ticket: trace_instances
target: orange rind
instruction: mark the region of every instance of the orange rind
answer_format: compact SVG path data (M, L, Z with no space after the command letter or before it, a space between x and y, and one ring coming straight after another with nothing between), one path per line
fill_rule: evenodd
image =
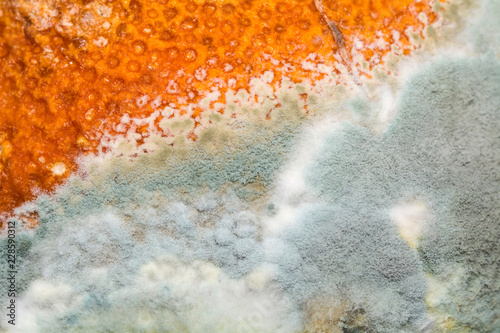
M248 89L251 79L269 71L274 73L271 86L278 86L284 76L295 82L320 80L325 74L302 65L305 60L324 65L339 73L342 67L350 71L360 70L360 60L367 65L368 70L382 63L387 53L408 54L413 48L409 32L421 34L426 26L438 20L431 1L400 0L396 1L368 0L292 0L285 2L276 0L208 1L162 0L158 1L50 0L16 0L0 3L0 211L7 212L34 197L36 193L50 191L76 170L76 159L83 154L98 153L103 133L118 134L117 125L125 114L132 118L148 117L157 109L173 105L192 118L197 127L199 117L206 109L198 107L183 109L187 104L196 105L205 94L215 88L221 92L218 102L225 103L224 91ZM165 116L159 114L154 130L165 136L173 135L158 125ZM135 129L138 134L145 137L151 128L147 126ZM197 135L190 131L185 137L196 141Z

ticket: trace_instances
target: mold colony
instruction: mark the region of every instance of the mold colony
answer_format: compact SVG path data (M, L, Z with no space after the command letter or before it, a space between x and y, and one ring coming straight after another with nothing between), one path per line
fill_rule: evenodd
M324 1L321 14L313 1L216 1L212 2L168 1L40 1L18 0L0 3L0 183L0 211L6 212L42 191L50 190L75 170L75 157L85 152L96 152L102 133L117 133L116 126L125 113L131 118L149 116L155 109L174 106L187 113L183 106L197 102L210 91L220 90L219 102L225 103L224 90L248 89L250 79L270 70L275 71L272 85L276 86L284 75L296 82L321 78L324 74L302 68L302 62L313 52L313 63L335 67L339 61L355 66L351 61L339 58L338 49L327 23L333 21L342 34L344 51L350 56L360 51L369 67L383 61L382 56L392 49L405 53L411 49L408 28L422 33L424 23L436 20L429 1ZM190 111L196 128L199 124L199 115L205 110L195 107ZM166 136L174 134L157 126L164 116L155 119L156 130ZM140 136L147 136L151 128L145 126L135 129ZM188 131L182 134L195 141L195 133ZM129 130L122 126L121 131Z
M34 230L19 230L16 237L20 320L15 332L55 331L74 332L90 331L261 332L402 332L433 331L490 332L500 330L498 311L500 283L499 205L500 181L498 171L500 118L498 37L488 32L498 30L500 6L484 6L484 16L466 16L478 25L465 28L476 39L450 41L464 53L443 58L448 44L416 60L413 74L388 78L401 84L392 95L381 89L373 99L355 89L348 91L330 81L320 84L323 94L309 95L311 113L322 117L305 117L302 108L304 84L275 90L279 104L266 122L267 107L260 105L254 110L259 117L214 124L188 145L169 146L170 137L158 139L158 148L130 159L128 155L83 159L80 172L72 175L53 195L42 194L18 211L30 217L37 216L41 225ZM13 74L24 38L8 45L4 71L13 75L1 83L24 87L24 75L39 78L34 88L7 92L17 109L1 114L11 126L3 128L2 147L7 172L21 155L28 164L33 157L49 160L50 171L44 177L68 176L74 156L80 152L97 152L97 143L106 129L117 135L121 114L142 117L171 103L188 113L189 94L184 90L168 93L170 78L159 73L175 63L163 59L157 68L143 67L156 44L183 49L181 38L176 44L139 37L131 17L120 19L113 4L92 2L71 10L55 1L17 2L16 10L2 16L6 22L16 13L29 19L26 36L34 35L41 50L37 60L54 70L40 77L40 67L30 67L31 46L26 46L25 74ZM224 90L231 81L259 75L257 69L271 64L250 59L255 65L250 72L233 77L239 68L225 74L220 67L210 69L222 74L217 82L207 70L206 77L190 82L186 64L183 85L197 84ZM349 43L357 44L346 26L362 20L331 25L330 33L342 28L345 48L332 59L356 63L356 54L347 51ZM381 113L379 104L394 105L395 116L381 133L371 120ZM31 146L19 146L22 135L47 148L44 156L30 155ZM46 48L56 30L64 42L65 54ZM43 119L31 105L44 99L47 115ZM299 79L312 79L322 74L298 69ZM74 128L72 141L57 141L57 136ZM176 120L197 121L197 115L175 113ZM123 22L127 25L125 36L111 38ZM0 239L0 257L6 257L6 237ZM205 113L231 120L229 106L221 114ZM150 20L146 15L152 5L142 4L143 20ZM63 60L71 56L75 65L70 71ZM275 81L260 81L278 85L281 75L275 68ZM18 102L20 97L32 95L31 104ZM87 119L78 113L96 107ZM122 8L137 9L137 3L124 3ZM175 126L160 126L171 136ZM191 102L196 103L204 93L201 89ZM0 295L7 295L5 284L0 284ZM180 4L170 2L162 6L181 8ZM214 3L221 16L224 3ZM5 275L8 267L0 264L0 275ZM70 155L58 152L68 144ZM185 13L197 18L199 30L203 17ZM180 17L177 36L183 36ZM333 91L346 94L335 100ZM388 83L377 79L377 89ZM146 74L151 75L147 84L141 78ZM489 47L476 48L478 40ZM24 218L12 217L21 226ZM57 158L69 155L69 163ZM152 128L144 128L144 138ZM102 57L92 57L98 50Z
M242 324L251 332L419 332L424 327L433 332L497 332L500 324L496 308L500 298L498 226L500 181L497 170L500 123L500 64L495 57L433 61L423 66L401 89L402 102L389 130L378 136L360 125L347 122L327 132L298 133L289 117L300 97L283 105L271 120L228 136L213 127L210 141L203 137L183 149L168 146L130 161L125 155L88 167L86 177L73 176L54 196L42 195L25 210L39 213L41 224L34 232L19 232L19 304L23 306L22 332L45 331L80 332L84 331L237 332ZM320 150L297 175L304 179L304 194L286 198L276 181L287 160L294 169L301 154L294 145L298 139ZM419 202L429 210L429 216L417 222L420 228L414 249L400 236L391 216L394 208ZM269 225L284 212L290 224L270 230ZM1 239L0 254L6 251L6 238ZM6 295L5 286L0 284L0 295ZM212 151L214 141L218 143L216 152Z

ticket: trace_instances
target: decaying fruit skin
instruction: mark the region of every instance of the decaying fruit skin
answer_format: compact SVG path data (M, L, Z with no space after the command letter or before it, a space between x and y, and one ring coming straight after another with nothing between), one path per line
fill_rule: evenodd
M409 28L421 33L426 24L436 20L430 1L306 0L278 1L178 1L32 0L15 0L0 2L0 212L8 212L41 191L50 191L75 170L75 159L82 154L97 153L102 133L116 134L131 129L117 126L124 114L132 118L149 116L154 110L173 105L193 118L196 129L202 109L198 107L186 109L186 105L195 104L216 87L221 93L219 102L225 103L224 92L229 89L248 89L251 78L259 76L268 71L274 71L273 85L278 85L284 75L295 82L322 78L324 74L303 67L304 59L329 66L334 70L338 66L356 66L351 58L355 50L370 67L383 61L382 57L396 45L402 55L413 49L408 34ZM139 142L153 130L165 136L173 135L157 126L164 116L155 119L155 129L135 127ZM194 131L182 134L192 140L197 140ZM339 53L343 63L337 62Z

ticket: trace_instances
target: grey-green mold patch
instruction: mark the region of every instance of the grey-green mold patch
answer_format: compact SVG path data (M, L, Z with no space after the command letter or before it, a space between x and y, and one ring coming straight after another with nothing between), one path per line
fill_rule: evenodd
M184 132L188 132L194 128L194 120L190 118L186 118L188 119L165 119L160 122L159 126L165 131L170 131L173 135L177 135L184 131Z
M455 329L487 332L500 330L500 278L500 248L498 240L500 233L500 178L499 173L500 149L500 67L497 59L493 57L450 63L443 62L421 73L407 88L402 116L388 135L394 136L390 146L401 147L395 152L401 157L408 156L402 166L407 170L398 177L416 187L426 188L428 193L432 193L436 219L436 237L425 237L419 250L426 269L436 274L446 276L457 263L464 268L459 290L436 307L436 311L447 313L456 320ZM419 156L420 164L408 164L412 156Z
M456 284L442 286L444 297L430 305L428 310L436 316L434 330L446 328L446 317L452 317L454 324L448 328L453 330L483 332L500 331L500 246L498 240L500 236L500 98L500 65L495 57L485 57L481 59L466 59L437 62L420 71L403 89L398 115L388 131L381 136L374 136L364 128L349 124L326 140L321 156L309 173L309 180L318 195L325 203L303 215L300 230L291 232L290 242L296 245L298 254L317 267L317 280L332 278L336 281L345 279L344 285L355 285L356 278L363 282L352 291L348 287L343 289L355 293L367 286L374 286L366 281L375 278L379 286L389 287L392 283L400 284L400 314L384 309L395 316L373 313L373 309L365 309L379 331L385 331L423 320L425 313L425 286L422 271L444 281L458 266L463 272ZM434 226L422 237L418 252L419 260L415 259L408 246L400 242L387 212L401 200L424 197L433 212ZM311 276L295 268L293 272L305 280ZM320 244L327 244L336 250L332 251ZM284 274L282 279L290 279L292 275ZM367 294L376 292L378 288L372 288ZM398 320L408 319L405 325ZM449 287L454 293L445 291Z
M370 112L370 106L369 102L365 99L359 98L355 98L350 101L349 106L350 109L353 114L354 117L363 117L363 118L368 116Z

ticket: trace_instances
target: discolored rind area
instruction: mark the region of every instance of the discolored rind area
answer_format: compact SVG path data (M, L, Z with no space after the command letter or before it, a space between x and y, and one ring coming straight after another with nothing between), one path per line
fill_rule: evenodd
M327 66L332 73L344 66L354 70L361 59L368 63L368 68L382 62L385 53L411 50L409 27L421 34L425 25L436 21L429 1L353 2L349 1L323 2L324 11L318 11L317 2L298 0L283 2L246 1L237 3L230 1L115 1L17 0L0 2L0 145L0 211L7 212L41 192L50 191L75 170L75 159L83 154L100 152L99 145L103 133L120 134L130 130L137 134L139 143L152 132L171 137L178 134L159 125L163 119L175 117L174 113L157 116L151 126L138 126L118 125L123 117L142 118L168 106L180 109L180 114L193 118L193 128L181 134L192 140L198 139L194 129L200 126L200 116L208 107L197 106L200 100L215 89L220 93L207 109L217 102L226 103L224 92L228 90L250 89L252 79L268 71L275 72L270 87L277 87L285 75L294 82L321 79L326 73L311 68L310 64ZM333 22L342 35L342 46L334 37L330 28Z

